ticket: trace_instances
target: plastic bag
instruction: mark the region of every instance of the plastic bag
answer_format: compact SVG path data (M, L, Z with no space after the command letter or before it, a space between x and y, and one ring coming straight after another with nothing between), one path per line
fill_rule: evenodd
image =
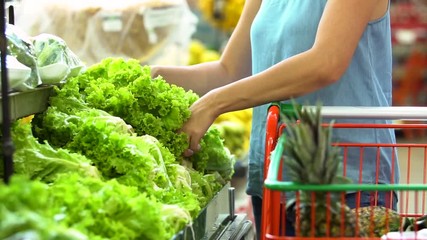
M35 49L37 60L37 65L39 69L40 74L42 83L47 84L54 84L59 83L66 78L78 75L81 71L83 69L84 65L80 60L68 47L64 40L57 36L50 34L43 33L32 38Z
M29 78L31 74L31 68L28 67L19 62L15 57L7 54L6 63L8 70L8 79L9 87L10 89L14 89L19 86ZM0 80L0 87L2 85Z
M43 34L36 36L32 39L34 45L37 58L37 63L39 67L47 66L48 65L58 63L62 63L66 64L65 55L64 57L65 51L67 47L65 42L61 39L53 35L47 34Z
M16 23L31 35L37 35L43 33L48 33L56 35L63 39L74 53L88 65L96 63L107 57L120 57L137 59L142 63L148 63L172 45L181 47L187 51L185 44L190 40L192 32L194 32L196 20L194 15L190 12L186 0L124 0L120 1L86 0L76 0L72 1L64 0L22 0L16 11Z
M23 83L13 88L19 91L28 91L33 89L40 85L41 81L38 67L37 66L35 50L29 36L25 34L22 30L13 25L7 24L6 29L7 46L8 54L14 57L21 63L31 69L31 74Z

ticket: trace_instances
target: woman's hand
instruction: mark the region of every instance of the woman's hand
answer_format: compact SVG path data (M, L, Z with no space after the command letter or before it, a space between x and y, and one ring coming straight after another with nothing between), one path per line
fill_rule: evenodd
M189 147L184 153L184 157L190 157L196 152L200 150L200 141L207 131L219 114L217 115L212 93L208 93L202 97L198 100L190 107L191 115L187 122L183 126L180 131L187 134L189 139Z

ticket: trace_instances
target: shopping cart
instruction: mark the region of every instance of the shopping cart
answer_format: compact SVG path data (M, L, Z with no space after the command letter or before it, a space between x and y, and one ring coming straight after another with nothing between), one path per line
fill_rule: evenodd
M352 148L358 148L361 152L365 148L389 148L399 153L400 162L406 165L407 172L401 172L401 183L383 184L363 184L359 183L328 185L299 185L294 183L282 181L282 167L283 145L284 138L280 137L285 127L280 120L281 114L295 114L293 106L282 104L272 104L268 111L266 127L266 138L264 174L265 181L264 185L261 227L260 235L262 240L271 239L303 239L295 237L286 237L283 233L283 220L286 214L286 208L281 199L282 193L301 190L310 191L354 191L359 192L363 191L376 192L397 192L399 197L398 210L401 217L417 217L427 215L427 143L398 143L394 144L376 143L334 143L334 145L342 147L344 151L343 162L346 163L345 149ZM322 118L339 119L384 119L395 120L390 124L354 123L335 123L332 128L353 129L373 128L412 129L419 131L427 131L427 107L332 107L322 106L321 111ZM413 159L414 151L418 151L422 159ZM413 174L416 170L421 179L413 179ZM306 108L314 108L314 106L302 106ZM419 167L413 167L415 163ZM304 239L315 239L314 237ZM406 121L397 121L403 119Z

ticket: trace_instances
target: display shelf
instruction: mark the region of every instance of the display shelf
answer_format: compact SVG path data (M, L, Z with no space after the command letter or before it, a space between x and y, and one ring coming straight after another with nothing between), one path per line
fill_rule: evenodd
M24 92L14 92L9 94L10 110L10 118L12 121L27 116L44 111L48 105L48 100L54 86L42 86L30 91ZM3 115L2 111L0 109L0 123L2 123L2 119ZM3 97L0 96L0 101L3 101Z
M254 239L254 234L252 224L248 219L246 214L234 214L234 197L232 197L233 206L230 206L230 194L229 190L231 185L228 182L213 198L194 220L192 224L186 227L172 238L172 240L206 240L239 239L243 239L243 237L253 236L249 238L244 239ZM230 219L230 215L231 211L234 215L234 219Z
M213 198L207 205L204 209L201 210L199 214L193 222L191 226L188 226L180 232L175 235L172 239L175 240L186 240L201 239L207 234L210 229L214 224L218 216L222 214L228 213L229 209L228 198L228 190L230 186L230 183L227 183Z

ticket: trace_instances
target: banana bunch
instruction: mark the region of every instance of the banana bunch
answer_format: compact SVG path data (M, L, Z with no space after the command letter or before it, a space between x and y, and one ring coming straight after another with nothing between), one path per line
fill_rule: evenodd
M224 144L237 159L241 159L245 156L248 151L249 147L249 141L252 122L252 109L246 109L244 110L231 112L220 115L214 122L214 126L218 128L224 141Z
M199 8L202 15L206 20L209 23L220 30L228 33L234 30L241 15L245 1L246 0L199 0Z
M219 59L220 57L220 53L214 50L208 49L203 43L198 40L193 40L190 42L189 49L189 56L188 65L192 65L200 63L214 61Z

